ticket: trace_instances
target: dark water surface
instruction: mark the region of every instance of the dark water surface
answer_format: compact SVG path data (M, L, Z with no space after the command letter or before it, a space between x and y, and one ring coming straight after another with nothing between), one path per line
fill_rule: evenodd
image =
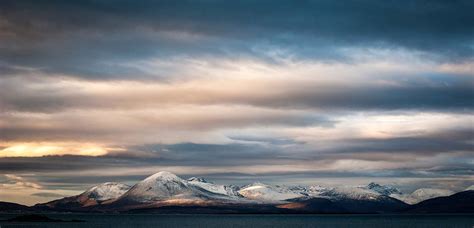
M342 227L359 228L382 227L386 228L393 227L422 228L445 227L474 228L474 215L362 215L183 215L143 214L137 215L133 214L116 214L112 215L96 214L47 214L50 218L66 220L80 219L86 221L81 223L16 223L0 222L1 228L20 227L69 227L73 228L98 227L120 228L125 227L163 227L167 228L186 227L198 227L221 228L234 227L238 228L255 227L282 228L319 227L323 228ZM4 214L0 216L0 221L17 216L12 214Z

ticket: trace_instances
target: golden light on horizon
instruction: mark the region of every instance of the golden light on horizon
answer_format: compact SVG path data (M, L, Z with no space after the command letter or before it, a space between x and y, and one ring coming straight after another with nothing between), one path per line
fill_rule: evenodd
M101 156L108 153L108 149L99 145L87 143L83 144L77 143L47 143L18 143L10 145L7 145L4 149L0 150L0 157L37 157L53 155L70 155L93 156Z

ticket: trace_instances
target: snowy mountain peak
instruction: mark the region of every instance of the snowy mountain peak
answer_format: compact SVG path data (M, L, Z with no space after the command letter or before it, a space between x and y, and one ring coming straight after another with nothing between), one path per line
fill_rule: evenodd
M306 194L310 196L317 197L319 197L332 190L333 189L325 187L318 185L314 185L312 186L308 186L310 187L306 188Z
M270 186L261 182L254 182L254 183L247 185L243 186L242 189L252 187L268 187Z
M152 202L175 200L185 201L204 200L228 200L235 196L238 196L235 190L223 185L217 185L210 183L201 182L196 179L193 181L184 180L172 173L163 171L148 177L134 186L126 193L121 197L120 201L126 201L147 203Z
M393 197L403 201L409 204L415 204L422 201L433 198L443 196L448 196L454 194L454 192L449 190L444 189L424 188L420 188L408 195L404 195L396 194L390 195Z
M194 186L209 192L212 193L223 195L231 197L240 197L240 195L237 191L240 189L238 187L230 185L229 186L216 184L207 181L201 178L190 178L189 180L188 178L188 183L190 186Z
M109 202L117 199L124 195L130 188L130 186L124 184L112 182L107 182L93 187L78 195L67 197L61 199L55 200L42 204L36 204L40 207L53 208L73 208L77 209L86 208L93 206L109 203Z
M377 183L371 182L366 187L366 188L381 194L382 195L391 196L389 195L396 194L402 194L402 192L398 189L392 186L381 185Z
M443 189L424 188L420 188L422 189L418 189L411 194L418 197L427 198L432 198L440 196L445 196L450 195L455 193L449 190Z
M187 180L190 182L195 182L208 183L212 183L208 181L203 178L199 177L192 177Z
M129 200L141 202L148 202L158 200L168 199L174 197L185 194L190 194L191 192L186 181L180 178L174 174L166 171L162 171L148 177L135 185L122 197Z
M265 202L273 202L282 201L286 200L305 196L300 190L296 189L292 189L282 186L273 186L265 184L258 182L243 187L237 192L246 198L258 201Z
M371 189L375 188L379 188L383 187L383 186L379 184L374 182L370 182L367 186L367 188Z
M169 181L175 181L177 180L182 181L182 179L174 174L170 172L166 171L161 171L159 172L154 174L150 176L143 180L144 181L154 181L158 180Z
M363 200L376 201L381 199L383 195L379 193L370 189L364 188L366 187L348 186L339 186L337 187L331 188L321 193L324 196L339 199L350 199Z
M86 196L89 198L99 201L104 201L117 198L124 194L124 193L130 189L130 186L120 183L111 182L107 182L93 187L88 190L81 195Z

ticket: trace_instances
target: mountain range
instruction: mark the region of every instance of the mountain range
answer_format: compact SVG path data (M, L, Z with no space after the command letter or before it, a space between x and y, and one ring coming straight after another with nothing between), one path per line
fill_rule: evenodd
M138 213L142 212L153 213L298 213L462 213L474 213L474 188L471 187L462 192L456 193L447 190L426 188L417 190L410 194L406 194L394 187L371 183L366 186L327 187L319 186L294 186L270 185L259 182L243 186L215 184L204 179L195 177L185 180L170 172L162 171L148 177L132 186L119 183L108 182L93 187L80 194L28 207L12 203L0 202L0 211L50 211L73 212L117 212Z

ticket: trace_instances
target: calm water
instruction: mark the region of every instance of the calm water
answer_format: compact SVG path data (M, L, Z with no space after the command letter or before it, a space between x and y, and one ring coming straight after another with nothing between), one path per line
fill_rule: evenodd
M305 227L320 227L324 228L343 227L357 228L376 227L405 227L414 228L449 227L474 228L474 215L102 215L80 214L49 214L47 217L66 220L78 219L87 221L83 223L45 223L39 224L17 223L10 223L0 222L1 228L18 227L72 227L109 227L113 228L132 227L168 227L172 228L179 227L209 227L211 228L234 227L238 228L257 227L281 228L286 227L294 228ZM16 215L0 215L1 220L13 217Z

